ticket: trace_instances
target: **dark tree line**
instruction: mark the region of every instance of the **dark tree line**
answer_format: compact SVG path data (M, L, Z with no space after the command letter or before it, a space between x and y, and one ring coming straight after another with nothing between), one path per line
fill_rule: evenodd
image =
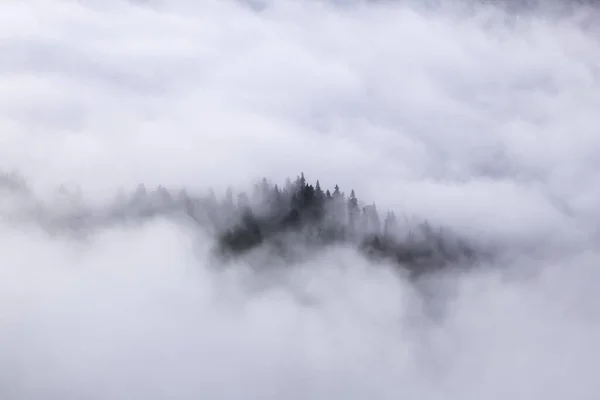
M218 199L213 190L202 196L191 194L185 189L175 192L162 186L149 190L141 183L132 194L120 193L112 204L103 208L92 208L77 200L81 193L72 194L63 187L57 194L74 202L67 212L57 213L54 208L32 201L34 212L24 212L52 232L84 232L103 226L132 222L142 222L161 216L185 218L215 237L217 254L226 258L240 256L258 248L267 248L281 256L298 255L296 249L301 248L300 257L310 257L312 252L334 244L350 245L358 249L367 257L389 261L417 275L451 266L468 266L481 254L448 230L433 229L426 221L414 227L398 219L394 212L388 210L382 218L375 204L363 204L352 189L347 197L337 185L330 190L322 187L319 181L308 183L303 173L293 181L288 178L282 187L263 179L255 184L250 194L243 192L235 194L230 187L222 199ZM0 174L0 188L31 197L24 180L15 175Z
M401 223L393 211L388 211L382 220L375 204L362 205L353 189L347 197L336 184L332 191L322 188L320 182L309 184L302 173L292 182L288 180L283 189L271 184L265 179L255 186L251 202L242 194L238 203L241 217L239 223L219 235L220 250L226 254L240 255L262 245L275 245L285 248L287 238L292 237L291 244L299 240L313 248L336 244L352 244L369 257L391 261L415 274L437 270L449 266L468 265L475 259L475 251L449 231L440 229L436 231L426 222L414 227Z

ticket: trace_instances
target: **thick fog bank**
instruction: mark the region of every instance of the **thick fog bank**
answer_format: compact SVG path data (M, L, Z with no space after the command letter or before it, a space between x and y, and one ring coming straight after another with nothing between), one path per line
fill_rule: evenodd
M600 98L598 10L584 3L445 2L377 1L187 1L31 1L0 4L0 171L18 173L0 176L0 399L398 399L597 399L600 395L597 374L600 350L600 235L600 136L597 129ZM347 201L354 189L363 208L376 203L383 232L386 212L395 211L402 234L382 254L393 254L424 219L462 239L474 257L442 259L444 268L416 277L405 268L414 258L373 257L353 228L317 247L303 235L320 224L288 224L292 209L283 209L274 224L260 220L260 238L228 258L219 257L218 246L240 244L222 232L255 225L245 214L209 205L227 198L227 187L252 195L254 179L266 177L282 188L301 171L328 190L339 184Z

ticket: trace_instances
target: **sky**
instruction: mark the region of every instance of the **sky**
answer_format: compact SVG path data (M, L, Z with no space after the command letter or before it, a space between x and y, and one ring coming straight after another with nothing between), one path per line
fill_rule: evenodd
M302 172L325 186L356 190L360 200L450 227L469 237L504 248L508 255L492 270L433 278L429 283L444 305L443 317L431 318L416 288L384 268L375 268L351 249L333 248L263 286L241 261L227 272L215 273L208 258L213 239L165 217L139 226L114 226L99 230L84 239L50 234L31 222L10 218L24 201L4 192L0 206L0 396L4 399L281 399L583 399L598 399L600 387L594 373L600 365L599 225L600 171L600 54L598 10L574 3L538 7L441 1L434 7L410 1L258 0L81 0L24 2L8 1L0 5L0 170L22 174L37 198L56 208L55 190L61 185L79 188L87 204L107 204L119 189L163 184L200 193L214 187L221 194L229 184L240 188L263 176L279 183Z

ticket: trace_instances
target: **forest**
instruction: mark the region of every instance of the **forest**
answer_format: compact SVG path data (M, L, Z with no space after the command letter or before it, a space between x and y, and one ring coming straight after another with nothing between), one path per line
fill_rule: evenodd
M353 247L370 259L390 263L414 276L449 268L469 268L484 254L473 245L444 226L435 228L428 222L410 223L407 217L399 218L393 210L380 213L375 203L366 203L360 200L353 189L348 196L337 184L331 190L322 188L320 182L309 183L302 172L293 181L288 178L282 186L270 182L267 178L257 181L249 194L243 191L235 193L231 186L220 199L212 189L205 195L190 194L185 188L175 191L162 186L149 190L141 183L130 195L122 191L109 206L100 208L90 206L80 199L81 194L62 187L57 195L62 202L55 200L51 207L32 200L32 195L25 196L31 204L26 210L41 225L55 233L83 234L103 225L146 221L158 217L182 217L193 225L206 231L214 238L214 253L223 262L260 250L267 252L271 259L284 260L286 264L292 264L328 247L336 245ZM17 176L4 174L0 180L0 186L12 192L29 193L24 179ZM61 212L57 204L63 204Z
M219 248L223 253L238 255L265 244L279 254L286 254L290 243L301 243L306 248L314 250L335 244L355 246L368 258L391 262L415 275L438 270L447 267L472 265L476 257L475 249L448 229L434 229L426 220L412 227L405 219L399 219L393 211L387 211L382 218L375 203L365 204L358 199L353 189L348 196L337 185L331 190L322 188L318 180L310 185L302 173L293 182L288 179L283 189L265 179L255 185L251 201L245 193L238 195L236 207L230 194L225 199L226 206L234 208L238 218L236 224L218 235Z

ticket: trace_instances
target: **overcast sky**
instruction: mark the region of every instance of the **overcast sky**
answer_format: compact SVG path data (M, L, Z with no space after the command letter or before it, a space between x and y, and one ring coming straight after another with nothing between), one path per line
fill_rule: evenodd
M243 267L225 276L209 273L202 259L212 242L166 219L140 227L113 227L83 241L52 237L31 225L0 222L0 396L4 399L129 399L133 398L228 399L598 399L600 388L596 376L600 361L600 273L598 267L600 183L600 53L598 11L582 7L507 11L465 2L429 10L410 1L190 0L93 0L71 1L33 0L0 4L0 170L22 174L40 198L49 198L59 185L80 186L87 202L108 202L120 187L164 184L196 191L245 185L264 175L278 183L303 171L309 180L356 190L360 199L410 215L419 215L477 238L506 245L518 255L506 269L519 271L509 279L496 272L448 278L438 284L456 292L444 321L429 322L411 285L397 283L384 270L376 273L351 250L333 249L264 294L248 294ZM298 290L314 300L312 307L297 299ZM524 253L522 247L537 248L536 257Z

